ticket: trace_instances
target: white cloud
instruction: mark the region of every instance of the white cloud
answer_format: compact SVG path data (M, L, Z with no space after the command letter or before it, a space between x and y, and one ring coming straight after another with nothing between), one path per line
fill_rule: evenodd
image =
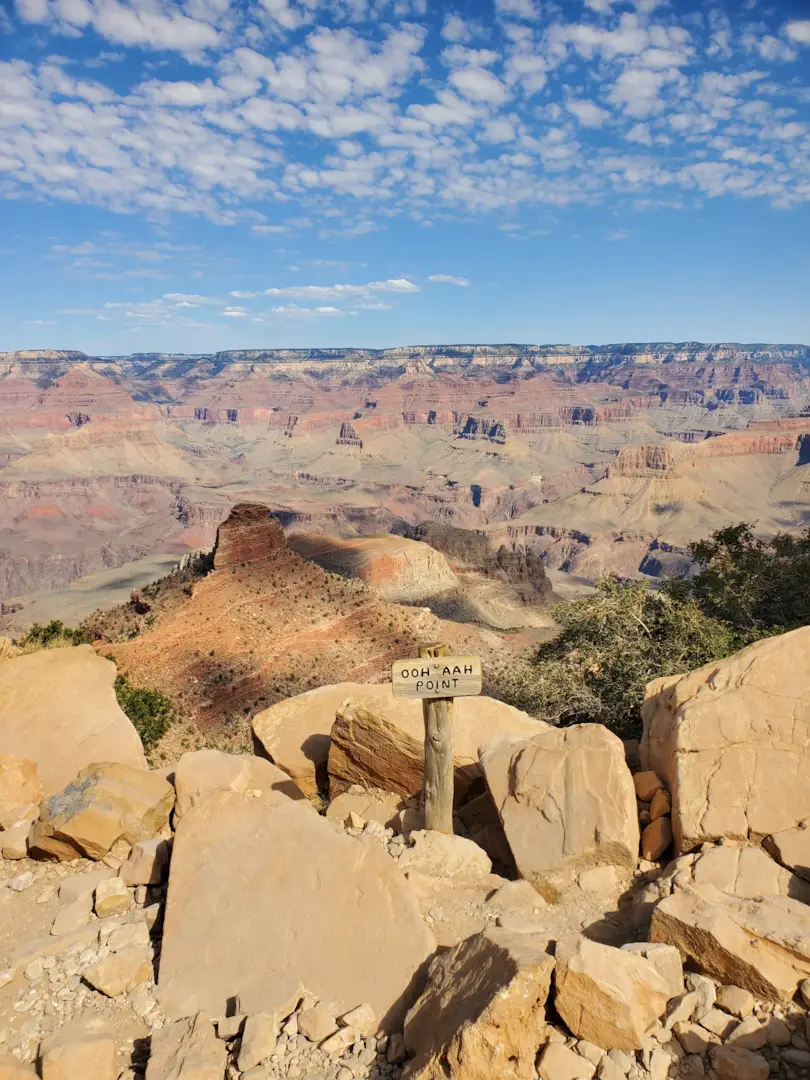
M630 235L628 229L617 229L609 232L605 237L605 242L615 242L627 239Z
M411 294L420 292L420 287L404 277L360 284L313 285L278 287L272 287L265 290L264 296L314 301L323 300L338 301L372 297L379 293Z
M469 41L472 35L468 26L464 19L458 15L454 14L447 14L441 32L443 37L447 40L455 42L465 42Z
M535 18L537 13L534 4L531 0L495 0L495 8L499 15L516 17L521 19L532 20Z
M810 44L810 20L794 20L787 23L785 27L785 32L790 39L800 44Z
M569 100L566 107L579 121L584 127L600 128L610 117L610 113L589 100Z
M507 88L497 77L487 70L472 65L453 72L449 80L456 90L473 102L488 102L494 104L503 104L509 96Z
M445 283L463 287L469 287L470 282L467 278L454 276L446 274L435 274L429 276L427 280L434 283Z

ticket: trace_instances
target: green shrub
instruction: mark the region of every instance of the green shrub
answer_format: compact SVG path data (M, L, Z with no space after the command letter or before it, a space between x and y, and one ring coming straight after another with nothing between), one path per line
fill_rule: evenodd
M174 719L171 702L160 692L140 687L133 687L125 676L119 674L115 680L114 686L119 705L129 718L139 735L146 751L150 750L166 732Z
M61 620L52 620L47 625L33 624L24 636L15 642L24 652L32 652L48 648L67 647L91 643L91 637L85 629L76 629L65 626Z

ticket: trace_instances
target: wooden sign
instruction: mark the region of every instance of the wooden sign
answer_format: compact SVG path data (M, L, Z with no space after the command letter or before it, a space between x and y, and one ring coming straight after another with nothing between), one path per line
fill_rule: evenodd
M480 658L473 656L439 656L395 661L392 666L392 689L394 697L432 699L479 695L482 688L482 667Z

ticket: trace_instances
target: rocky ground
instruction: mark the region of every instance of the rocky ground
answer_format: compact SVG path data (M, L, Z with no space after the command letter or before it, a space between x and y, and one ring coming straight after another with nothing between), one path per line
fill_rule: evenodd
M308 1080L805 1080L810 1074L810 756L803 722L810 702L810 628L759 641L741 654L648 687L642 744L625 744L599 724L557 730L487 697L467 699L454 720L455 835L426 831L420 802L423 762L417 715L381 685L341 684L278 703L254 716L255 755L200 749L151 771L113 694L114 667L86 646L0 658L0 1080Z

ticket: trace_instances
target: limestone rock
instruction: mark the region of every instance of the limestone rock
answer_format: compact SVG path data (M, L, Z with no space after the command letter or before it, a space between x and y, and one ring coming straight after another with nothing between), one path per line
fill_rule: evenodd
M588 724L562 729L549 727L531 738L508 735L490 742L481 752L481 762L492 797L498 809L520 876L530 881L542 896L556 901L584 870L603 865L615 866L623 878L629 876L637 861L639 835L634 784L625 760L622 741L602 726Z
M768 1080L770 1073L770 1066L768 1060L761 1055L741 1048L726 1046L714 1048L711 1053L711 1062L720 1080Z
M276 1046L279 1024L278 1019L275 1015L265 1014L255 1014L246 1018L242 1032L242 1037L238 1060L238 1067L243 1073L271 1057Z
M43 1042L40 1049L42 1079L48 1080L118 1080L119 1070L116 1041L110 1033L103 1030L83 1029L70 1026L60 1030Z
M353 695L339 706L332 729L328 763L330 790L333 796L346 790L353 784L375 787L409 796L421 792L424 769L424 725L421 701L414 699L394 699L389 686L385 685L386 696ZM456 698L453 711L454 760L455 764L455 802L462 802L473 784L481 775L478 752L479 745L499 735L528 736L548 729L547 725L508 705L487 696Z
M677 948L659 943L641 942L624 944L621 950L638 954L650 962L666 983L668 996L671 1000L684 992L684 976L682 959Z
M655 771L647 770L635 774L633 778L635 791L638 798L644 802L648 803L652 801L656 794L664 788L663 783Z
M0 1051L0 1080L37 1080L37 1073L32 1065L23 1064L10 1054Z
M802 826L777 832L764 840L763 845L784 867L789 867L798 876L810 881L810 829L802 821Z
M84 971L83 976L88 983L102 994L112 998L117 997L138 985L149 981L152 976L152 954L148 946L140 945L131 945L111 954L92 967Z
M342 826L349 823L350 815L354 814L366 821L375 821L382 825L399 831L399 816L404 807L402 796L395 793L376 791L347 791L331 800L326 812L327 819L339 822Z
M133 845L129 858L120 868L119 876L126 886L159 885L167 877L170 854L170 846L168 841L158 838L140 841Z
M699 887L711 885L726 893L743 898L772 895L782 895L810 903L810 883L781 866L759 847L742 846L726 843L702 852L696 857L691 869L692 882Z
M546 941L491 928L462 941L452 949L437 956L431 963L426 987L406 1018L404 1033L408 1050L414 1055L403 1075L403 1080L510 1080L533 1080L535 1057L543 1024L554 959L545 952Z
M17 860L25 858L28 852L28 838L33 821L25 821L5 830L0 835L0 851L4 859Z
M242 794L249 790L277 790L291 798L301 800L305 799L303 792L287 774L265 759L250 755L237 755L225 753L214 749L205 749L183 754L175 767L173 780L176 793L175 821L179 821L192 806L215 790L226 789Z
M201 1016L193 1016L164 1027L152 1033L150 1058L147 1067L145 1080L223 1080L226 1066L227 1052L226 1044L217 1038L211 1021Z
M792 999L801 981L810 975L810 907L798 901L779 896L770 896L753 900L731 897L710 886L677 891L657 904L653 912L649 939L675 945L684 957L690 957L698 967L722 983L735 985L749 991L757 998L788 1001Z
M114 877L108 880L100 882L95 891L94 909L97 916L103 918L125 913L132 907L133 899L124 882L119 878Z
M113 687L116 671L114 664L98 655L89 645L68 648L50 649L19 656L0 665L0 748L3 752L32 760L37 763L38 776L46 797L60 791L81 771L96 762L118 762L137 768L146 768L142 744L133 726L118 704Z
M633 1050L642 1048L647 1030L664 1014L669 996L670 984L656 969L651 962L640 955L597 943L579 936L569 936L559 939L556 950L555 1006L572 1034L606 1049Z
M549 1042L545 1048L538 1064L537 1074L540 1080L591 1080L596 1071L596 1066L573 1050L558 1042Z
M386 1028L403 1017L414 976L433 950L433 938L423 922L415 895L393 861L378 845L346 835L305 806L273 790L253 799L218 790L182 817L174 839L165 918L159 985L161 1003L170 1019L202 1010L211 1016L226 1014L228 1000L238 995L244 1012L289 1014L301 984L342 1012L368 1001Z
M728 1013L740 1019L750 1016L755 1006L755 999L750 992L734 985L726 985L718 988L717 995L717 1004Z
M103 858L120 838L134 844L140 840L153 838L167 825L174 800L174 791L169 783L153 773L120 763L106 763L91 766L83 771L61 792L42 802L39 820L33 825L29 839L31 857L70 860L80 855L97 860Z
M367 1037L374 1035L377 1030L377 1020L374 1012L370 1005L364 1003L351 1010L341 1017L341 1024L350 1027L362 1036Z
M731 657L711 663L689 674L660 679L649 684L642 710L644 733L641 751L642 763L667 781L672 797L672 820L677 853L689 851L720 837L757 840L794 827L810 815L810 747L806 732L810 693L810 626L759 641Z
M659 789L652 798L649 811L651 819L655 820L666 815L669 815L671 811L671 799L668 793L663 789Z
M428 876L454 878L467 876L488 875L492 869L491 861L481 847L466 838L442 834L434 831L414 831L409 835L413 846L404 849L398 861L399 868L404 872L413 870Z
M657 861L669 847L672 842L672 829L670 817L657 817L645 827L641 836L641 856L649 861Z
M98 885L102 882L115 876L115 872L110 868L103 866L98 869L79 874L71 875L63 880L59 889L59 902L63 905L71 904L78 900L85 899L91 906L93 895Z
M319 1043L325 1040L337 1030L338 1024L333 1014L322 1004L317 1004L309 1008L301 1011L298 1015L298 1029L300 1033L312 1042Z
M44 792L38 778L36 761L10 754L2 753L0 757L0 829L8 829L23 819L35 817Z

